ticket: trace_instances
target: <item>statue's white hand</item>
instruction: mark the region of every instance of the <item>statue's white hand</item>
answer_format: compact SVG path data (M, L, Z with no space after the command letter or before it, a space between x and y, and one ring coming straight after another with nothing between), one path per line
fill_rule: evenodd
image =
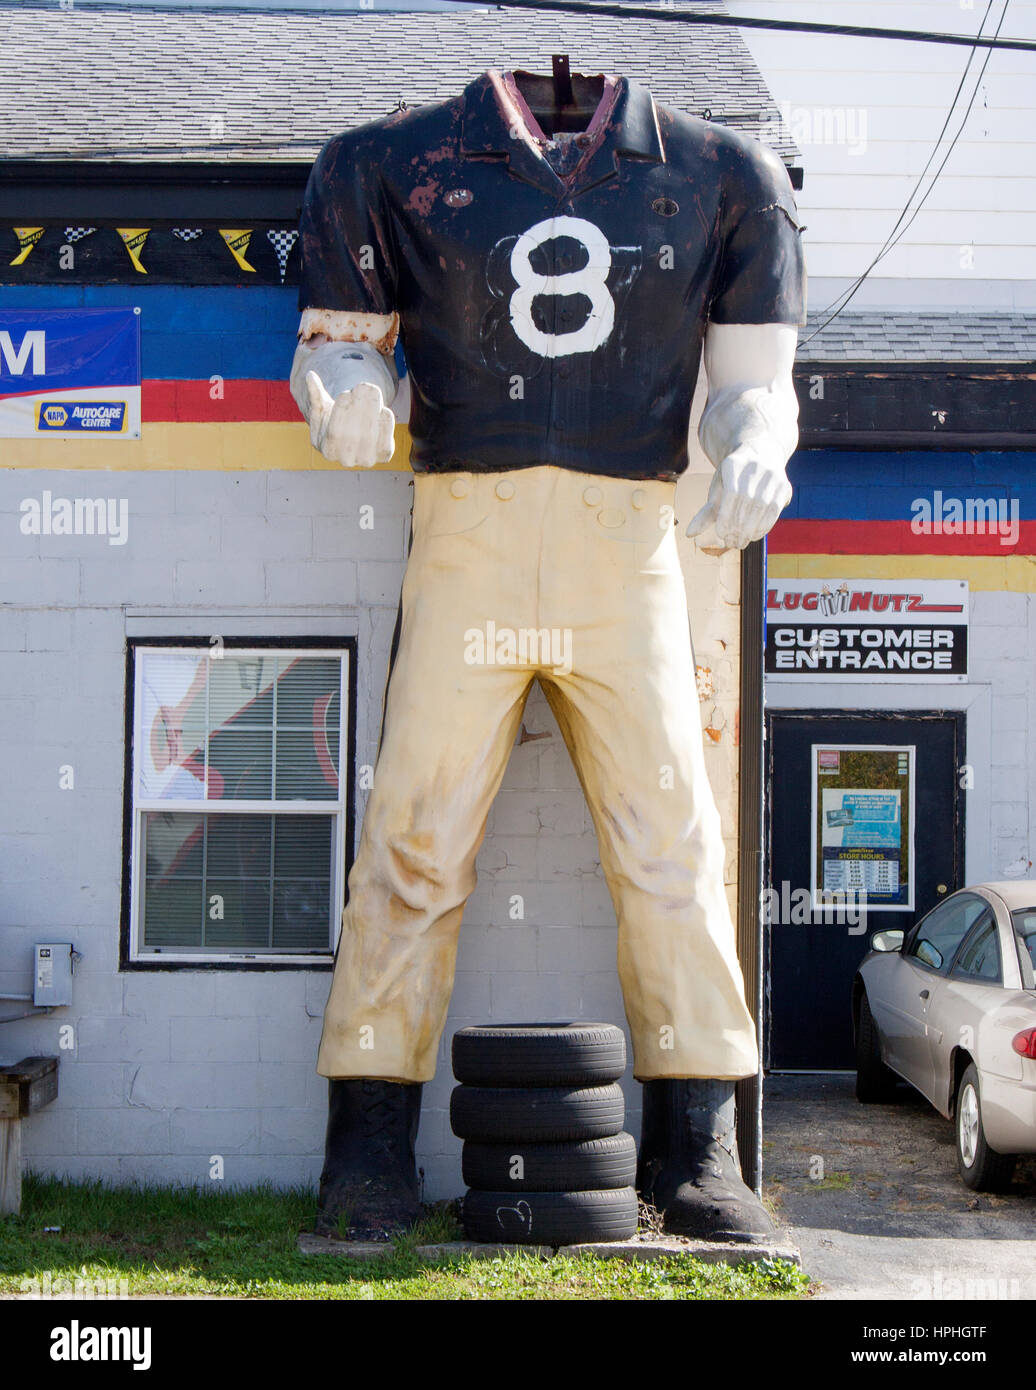
M316 372L308 371L305 378L306 414L313 446L326 458L347 468L368 468L391 459L394 448L395 416L385 405L380 387L364 381L332 398Z
M711 528L724 547L741 549L767 534L791 499L792 489L783 467L761 460L751 447L742 446L725 457L715 471L705 504L688 525L686 535L697 536Z

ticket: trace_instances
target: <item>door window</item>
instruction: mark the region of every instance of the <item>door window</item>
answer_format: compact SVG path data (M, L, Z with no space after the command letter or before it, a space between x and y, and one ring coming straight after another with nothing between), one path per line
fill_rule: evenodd
M987 904L980 898L965 894L954 896L931 911L914 929L906 954L921 964L938 971L947 970L961 942L983 912L987 910Z
M998 932L992 910L987 908L975 925L960 951L953 967L953 975L962 975L977 981L998 984L1002 983L1001 965Z
M1036 988L1036 908L1015 911L1012 915L1022 979L1022 987L1026 989Z

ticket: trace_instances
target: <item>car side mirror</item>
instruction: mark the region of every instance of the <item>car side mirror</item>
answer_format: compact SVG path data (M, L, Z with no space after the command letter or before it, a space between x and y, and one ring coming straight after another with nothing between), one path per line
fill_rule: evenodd
M904 932L899 929L889 929L876 932L871 937L870 945L872 950L886 953L901 951L904 939Z

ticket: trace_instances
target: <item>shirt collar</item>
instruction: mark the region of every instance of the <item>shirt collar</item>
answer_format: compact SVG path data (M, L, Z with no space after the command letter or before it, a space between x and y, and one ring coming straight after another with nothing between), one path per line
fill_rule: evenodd
M550 187L555 192L568 186L552 170L542 154L499 70L490 69L464 89L461 147L463 156L506 156L513 173L531 182ZM611 109L604 123L603 139L592 147L588 160L581 166L573 182L581 188L617 173L615 155L657 162L665 160L653 98L648 90L620 76Z

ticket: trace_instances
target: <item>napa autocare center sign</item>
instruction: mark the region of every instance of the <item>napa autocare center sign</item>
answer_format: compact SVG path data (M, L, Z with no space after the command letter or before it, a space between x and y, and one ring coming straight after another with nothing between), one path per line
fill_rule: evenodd
M140 439L141 423L140 313L131 307L114 309L0 310L0 438L85 437Z
M963 682L967 680L969 590L965 580L771 580L767 587L765 670L770 679L822 678L859 681L888 681Z

